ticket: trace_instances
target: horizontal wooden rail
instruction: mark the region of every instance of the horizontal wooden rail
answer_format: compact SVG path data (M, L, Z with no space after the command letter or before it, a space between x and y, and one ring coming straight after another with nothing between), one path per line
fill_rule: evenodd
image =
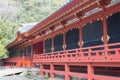
M50 73L50 70L45 69L42 71L49 73Z
M69 72L69 75L72 76L78 77L87 78L87 72L86 74L84 73L79 73Z
M57 74L65 75L65 71L62 71L54 70L54 73Z

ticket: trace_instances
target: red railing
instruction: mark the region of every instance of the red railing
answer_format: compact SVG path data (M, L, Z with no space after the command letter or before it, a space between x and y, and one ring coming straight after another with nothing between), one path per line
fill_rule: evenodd
M32 60L31 57L28 57L19 56L15 57L12 57L5 59L4 63L5 62L14 62L26 60Z
M4 60L6 61L3 62L15 62L23 59L21 58L23 57L18 56L16 57L10 57Z
M120 61L120 43L116 43L112 44L104 45L89 47L87 47L80 49L81 48L68 50L55 52L40 54L34 54L33 58L33 62L78 62L76 61L82 62L101 61L101 60L106 61Z

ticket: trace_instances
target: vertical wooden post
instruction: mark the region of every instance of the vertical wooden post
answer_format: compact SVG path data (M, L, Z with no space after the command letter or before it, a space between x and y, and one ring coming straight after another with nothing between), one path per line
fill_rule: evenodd
M66 47L66 40L65 31L65 27L67 23L66 19L65 21L64 19L62 22L61 20L61 24L63 27L63 49L65 53Z
M83 46L82 39L82 21L83 23L82 18L85 14L85 12L84 14L81 10L80 12L76 13L76 16L79 20L79 26L80 24L79 29L79 35L80 43L79 41L80 48L80 52L82 52L82 44Z
M94 80L93 75L94 77L94 67L89 63L88 62L87 68L88 76L88 80Z
M44 76L44 67L42 63L40 65L40 76Z
M103 7L103 18L102 16L103 20L103 39L105 47L104 46L105 50L105 59L108 55L108 51L107 53L108 47L106 45L108 44L107 33L107 23L105 10Z
M65 64L65 80L70 80L69 71L70 73L70 68L68 64L66 62Z
M82 36L83 38L82 33L82 21L80 17L79 20L79 24L80 22L79 27L79 44L80 50L80 54L82 54L82 51L83 42L82 38L83 40ZM82 56L81 55L81 57L82 57Z
M66 35L65 35L65 30L64 30L64 32L63 32L63 50L64 50L64 53L66 49ZM64 26L65 27L65 26ZM64 29L65 29L65 28Z
M45 53L45 38L43 41L43 53Z
M106 16L104 14L103 19L103 33L104 45L106 45L108 40L107 39L107 25Z
M50 65L50 71L51 69L50 74L50 76L53 80L54 76L54 66L52 62Z
M35 63L33 63L32 66L34 69L36 67Z
M82 25L80 23L79 30L79 36L80 42L79 45L80 43L80 47L81 49L83 44L82 41ZM81 23L81 20L80 21Z
M65 54L65 56L66 60L65 58L66 62L68 59L67 60L68 56L68 52L66 52L66 37L65 33L66 35L65 29L66 23L67 25L67 20L63 20L62 22L61 20L61 24L63 27L63 50Z
M66 42L66 34L65 29L65 25L63 25L64 29L63 30L63 50L65 54L65 56L66 60L65 58L66 62L68 59L68 55L67 57L68 53L67 51L66 53L66 45L67 47Z
M52 54L53 56L54 48L54 36L53 38L54 34L53 36L54 32L53 31L52 38Z

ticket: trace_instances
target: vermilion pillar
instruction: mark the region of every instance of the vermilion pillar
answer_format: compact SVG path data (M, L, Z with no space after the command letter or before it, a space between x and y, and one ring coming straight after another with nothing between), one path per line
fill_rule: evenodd
M44 34L43 45L43 53L45 53L45 36Z
M102 16L103 20L103 39L105 47L104 46L105 50L105 58L107 58L108 54L107 49L109 48L106 46L108 43L107 35L108 37L107 32L107 23L105 10L103 7L103 18Z
M52 62L50 65L50 71L51 69L50 73L50 77L53 78L54 78L54 66Z
M54 36L53 38L54 34L53 36L54 33L53 31L52 38L52 47L51 50L53 55L54 49Z
M40 76L44 76L44 68L43 64L40 64Z
M94 73L94 67L89 63L88 62L87 68L88 76L88 80L95 80L93 79Z
M103 35L104 43L106 46L107 42L107 23L105 14L104 13L103 20Z
M66 45L66 38L65 31L64 29L63 36L63 49L65 53Z
M32 64L32 67L35 68L37 66L34 64Z
M77 13L76 12L76 16L79 20L79 40L80 38L79 42L80 40L79 44L80 48L80 52L82 52L83 39L82 41L83 37L82 39L82 17L86 14L81 11Z
M66 38L65 31L65 27L67 23L67 22L68 21L64 20L62 22L61 20L61 25L63 25L63 49L65 53L66 51Z
M83 45L82 40L82 27L81 23L82 21L80 19L79 31L79 39L80 43L79 41L80 47L81 49L82 47L82 43Z
M70 70L70 66L66 63L65 64L65 80L70 80L70 75L69 74Z

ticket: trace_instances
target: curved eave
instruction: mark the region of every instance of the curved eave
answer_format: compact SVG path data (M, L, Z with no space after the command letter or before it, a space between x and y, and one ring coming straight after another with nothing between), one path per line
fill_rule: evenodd
M16 43L17 40L15 38L15 40L8 44L5 48L8 49L9 48Z
M16 39L6 46L5 48L8 49L16 45L25 40L26 39L23 39L19 41L17 39L16 37Z
M45 19L37 24L37 25L33 27L33 28L26 32L28 35L28 36L33 35L39 31L40 30L47 27L47 28L50 27L51 24L55 22L59 21L59 22L63 20L63 18L67 16L69 14L70 15L74 15L75 16L74 12L77 10L79 10L88 5L89 7L90 5L90 3L95 2L97 1L95 0L85 0L86 2L85 3L83 2L84 0L80 1L82 0L74 0L72 1L57 11L50 16ZM8 48L9 48L19 43L17 40L14 40L14 41L10 43L10 44L5 47ZM83 3L85 5L80 5Z

